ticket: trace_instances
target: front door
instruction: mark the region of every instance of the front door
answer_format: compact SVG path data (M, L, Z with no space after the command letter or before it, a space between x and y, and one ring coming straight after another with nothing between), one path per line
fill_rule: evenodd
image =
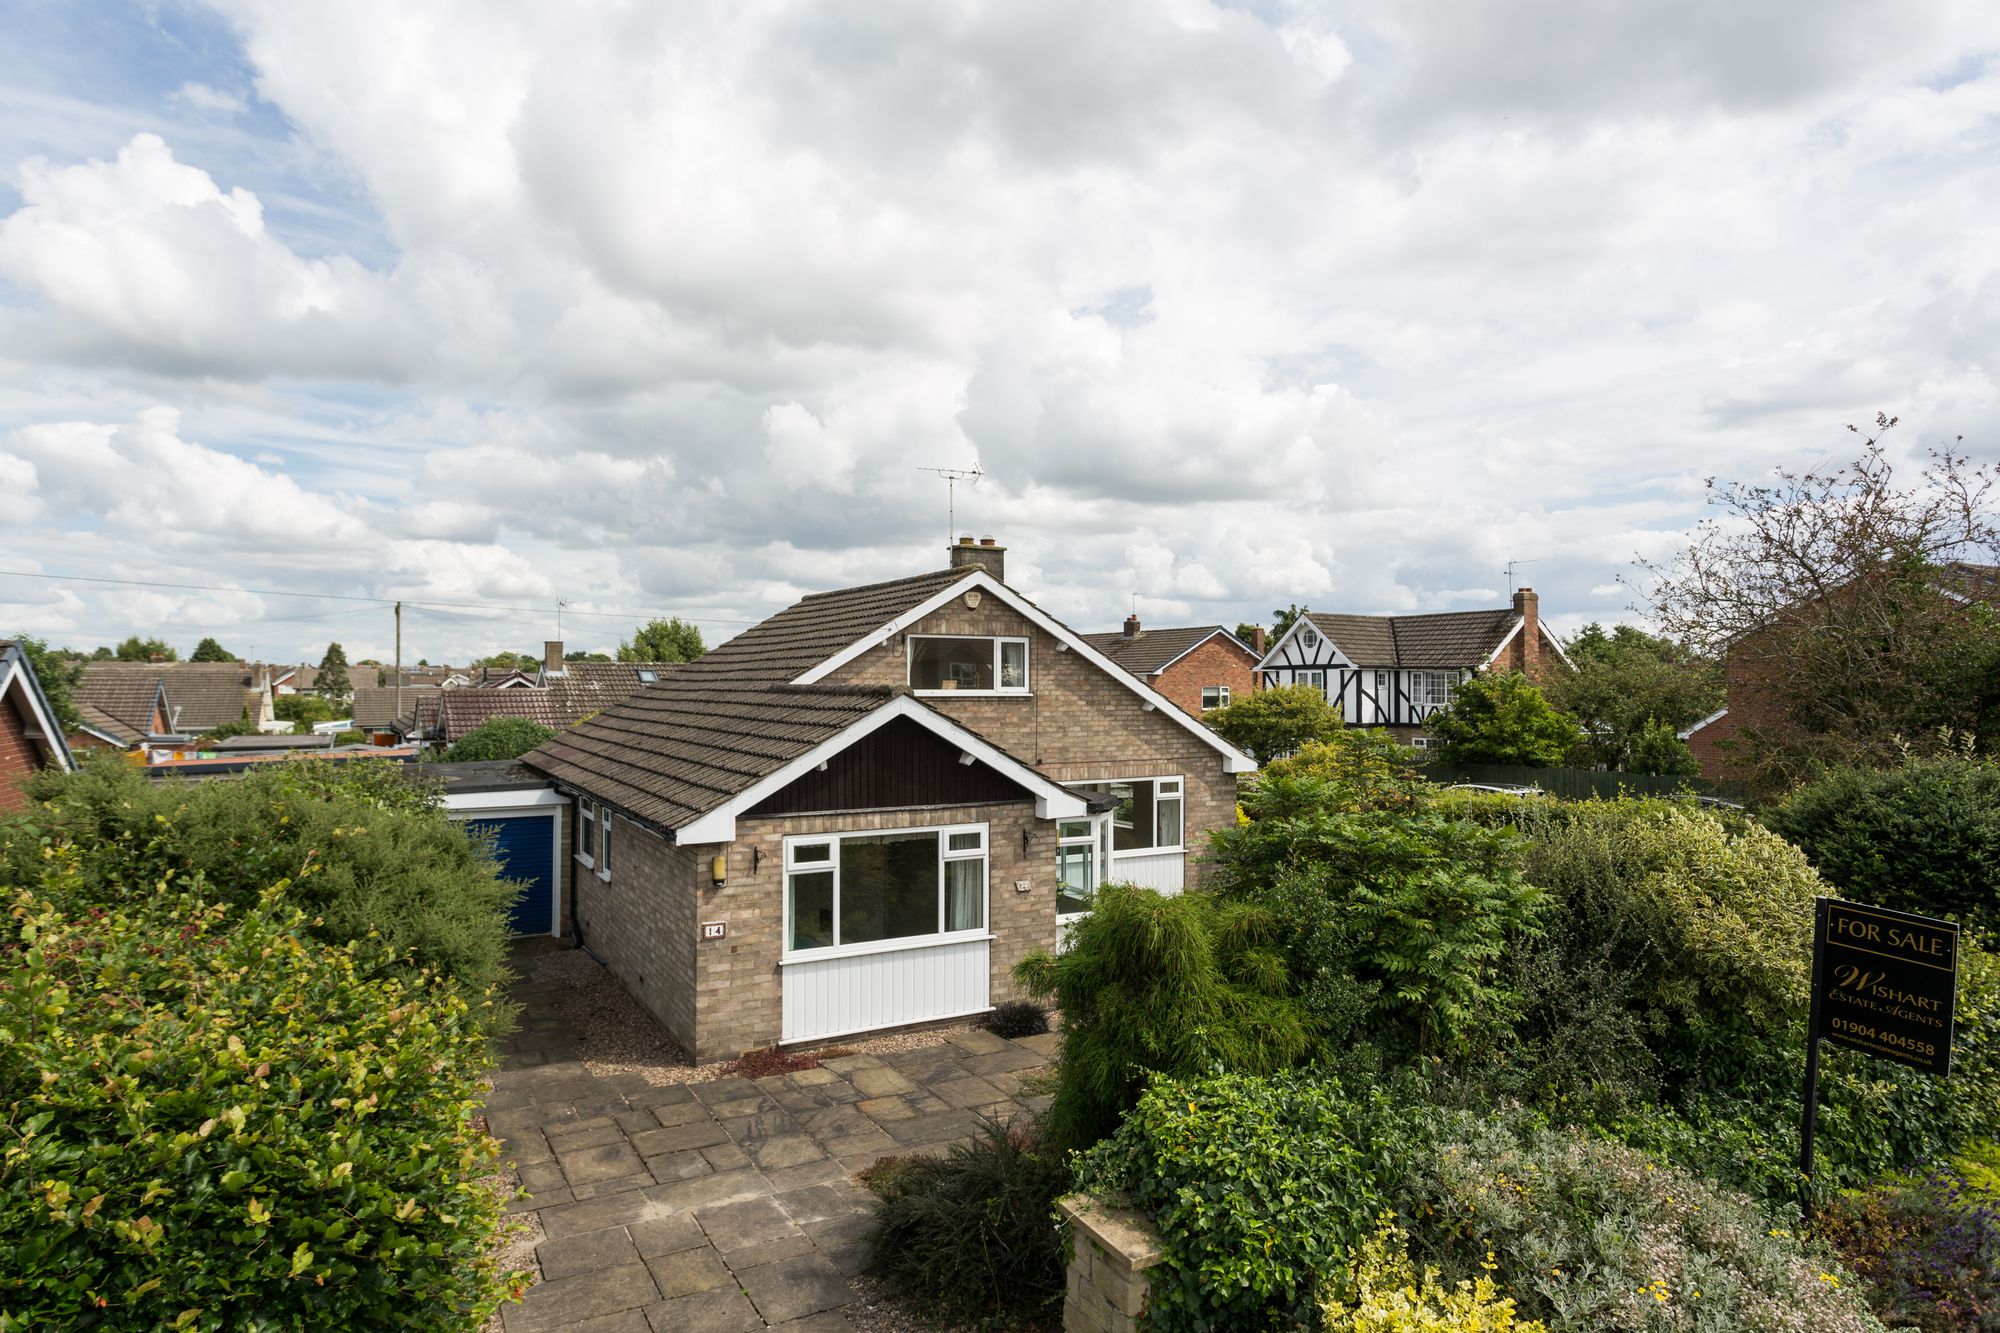
M1058 826L1057 887L1057 940L1059 949L1066 940L1070 928L1088 914L1109 863L1112 832L1112 813L1107 813L1078 820L1060 821Z

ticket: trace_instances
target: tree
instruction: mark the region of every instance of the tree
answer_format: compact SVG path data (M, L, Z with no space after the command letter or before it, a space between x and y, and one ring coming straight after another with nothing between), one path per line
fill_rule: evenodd
M1652 614L1665 633L1712 655L1728 654L1732 709L1744 747L1742 766L1761 787L1783 787L1825 766L1899 764L1911 748L1943 752L1969 736L1982 751L2000 748L2000 627L1991 575L1976 567L2000 559L2000 521L1995 506L2000 467L1974 464L1952 447L1932 452L1913 485L1901 485L1880 441L1896 419L1879 415L1856 460L1833 469L1779 470L1770 484L1710 483L1710 503L1720 512L1699 524L1683 552L1661 564L1642 562Z
M1298 618L1307 613L1307 609L1292 603L1287 609L1274 610L1270 639L1274 643L1281 638Z
M214 637L203 637L190 656L189 660L195 662L212 662L225 663L237 660L235 656L223 648Z
M135 634L120 643L115 651L116 661L143 662L160 661L171 662L179 660L177 651L163 640L156 638L142 639Z
M587 662L609 662L614 659L608 654L594 651L570 650L565 653L564 658L566 662L578 661Z
M16 638L56 716L57 724L67 732L75 731L82 726L82 716L73 699L72 688L82 677L83 663L79 660L72 660L72 655L50 649L46 641L22 634Z
M551 729L525 718L497 716L465 735L448 749L444 757L447 762L506 760L517 758L552 738L556 733Z
M1271 688L1251 695L1228 706L1205 713L1202 720L1226 740L1249 753L1261 763L1299 750L1310 742L1336 737L1344 725L1339 707L1329 702L1321 690L1304 684Z
M1634 735L1626 766L1631 772L1654 775L1691 777L1700 774L1699 764L1689 747L1679 736L1676 729L1667 723L1649 719Z
M697 626L678 617L667 619L654 619L637 631L631 641L621 643L617 651L617 660L627 662L687 662L696 660L706 652L702 636Z
M246 718L240 718L219 724L196 739L201 742L213 742L238 736L258 734L258 725Z
M491 667L509 670L535 670L541 663L541 658L535 655L502 650L486 657L476 659L471 665L475 667Z
M316 679L316 690L326 698L345 700L353 693L348 671L348 661L343 647L337 642L331 642L320 662Z
M272 704L276 719L294 723L294 734L310 734L315 724L333 720L340 715L329 700L316 694L297 693L277 696Z
M1633 769L1632 755L1636 740L1649 724L1657 722L1671 732L1691 726L1723 705L1724 695L1720 665L1667 639L1628 625L1617 625L1608 631L1596 622L1585 626L1566 647L1575 670L1554 673L1544 688L1551 703L1576 718L1584 731L1573 761L1583 766Z
M1505 764L1544 767L1560 767L1580 736L1575 720L1554 708L1540 690L1519 673L1481 673L1458 685L1448 706L1427 719L1426 728L1440 744L1440 757L1448 764Z

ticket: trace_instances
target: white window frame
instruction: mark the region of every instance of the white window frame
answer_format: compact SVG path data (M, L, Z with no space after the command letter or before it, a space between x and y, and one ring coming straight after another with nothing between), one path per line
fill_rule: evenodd
M1320 641L1319 635L1312 627L1308 626L1302 630L1300 635L1302 647L1308 651L1316 650Z
M1088 915L1093 908L1096 894L1108 878L1113 835L1110 812L1096 815L1087 815L1071 820L1057 820L1059 872L1062 850L1068 848L1087 848L1090 853L1090 883L1085 887L1086 906L1075 912L1064 912L1058 907L1057 919L1059 924L1077 921ZM1082 824L1084 832L1066 835L1061 832L1064 824ZM1061 885L1058 881L1058 901L1061 895Z
M1114 831L1111 843L1103 849L1103 855L1110 861L1153 855L1184 854L1186 850L1186 796L1184 775L1173 774L1102 778L1076 781L1066 785L1073 790L1113 783L1154 783L1154 831L1157 832L1157 804L1163 794L1178 802L1180 808L1179 839L1175 844L1138 848L1116 849ZM1115 811L1105 813L1107 827L1115 829ZM1059 845L1079 841L1059 839ZM1170 786L1172 791L1163 790Z
M585 868L595 869L597 860L593 852L585 849L597 847L598 810L597 803L586 797L579 796L576 803L573 842L574 859Z
M613 859L611 853L613 825L613 813L607 808L600 806L597 820L599 832L597 842L599 854L596 858L595 870L599 879L606 882L611 880Z
M1412 692L1420 695L1415 701L1419 706L1443 708L1449 705L1453 691L1460 682L1459 672L1448 669L1422 671L1415 673L1420 690ZM1433 697L1433 687L1442 685L1437 697Z
M1201 712L1230 707L1232 695L1231 687L1225 685L1201 686ZM1211 695L1215 697L1215 702L1210 702Z
M917 697L1017 697L1032 694L1032 670L1030 640L1024 636L1000 636L977 634L911 634L906 636L906 680ZM914 686L913 675L916 646L919 641L935 639L968 640L987 640L992 646L992 677L996 686L990 690L921 688ZM1019 644L1021 649L1023 684L1017 687L1005 687L998 684L1002 679L1002 647L1006 644Z
M1410 742L1411 747L1418 750L1428 751L1435 747L1437 743L1434 737L1420 734L1412 738Z
M1295 674L1295 683L1312 686L1318 689L1324 699L1327 695L1327 672L1323 669L1302 670Z
M965 941L991 939L992 849L988 823L870 829L788 835L783 839L782 941L781 964L902 951ZM916 834L935 835L937 846L937 932L854 944L838 943L841 915L841 882L839 844L849 838L889 837ZM798 873L832 873L835 944L811 949L794 949L792 875ZM955 931L943 929L946 906L946 867L947 862L977 860L984 866L981 881L981 926ZM828 845L829 853L827 861L798 861L800 846ZM979 834L979 848L954 851L950 848L952 834Z

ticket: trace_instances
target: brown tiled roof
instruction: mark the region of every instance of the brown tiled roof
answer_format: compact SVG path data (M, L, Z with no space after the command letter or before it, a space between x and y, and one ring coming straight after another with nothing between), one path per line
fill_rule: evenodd
M1948 588L1970 599L2000 606L2000 566L1957 562L1945 566L1945 583Z
M1365 616L1308 612L1308 619L1356 666L1418 668L1470 668L1486 663L1518 620L1512 608L1402 616Z
M1222 625L1166 628L1143 628L1138 635L1129 637L1121 632L1086 634L1080 637L1132 674L1144 677L1160 670L1213 635L1220 633L1247 653L1251 652Z
M481 689L473 688L439 691L440 738L449 744L496 717L520 717L557 731L572 726L583 718L619 701L628 695L590 689L574 689L560 684L546 688Z
M613 690L621 697L658 680L684 664L649 662L589 662L578 661L565 663L561 675L546 677L545 683L552 685L565 683L574 687ZM641 673L650 673L653 681L641 680Z
M852 645L957 582L970 577L976 571L962 568L941 570L904 579L811 595L720 645L695 663L704 670L725 668L739 681L787 682Z
M582 789L633 816L665 828L676 827L710 811L885 704L895 693L882 687L802 685L743 679L735 669L712 669L705 659L546 742L521 760L530 769ZM777 654L763 655L752 658L773 672Z
M72 697L89 724L132 744L150 733L152 713L162 676L161 666L153 664L106 662L86 662L81 677L72 688Z
M355 727L364 730L383 730L394 724L399 716L397 705L398 691L393 687L370 687L357 687L354 692L352 715ZM401 714L409 714L418 707L419 699L434 698L442 691L437 687L408 685L401 690Z
M93 705L79 703L78 707L83 723L93 731L101 733L127 746L137 745L146 739L146 727L129 724Z
M160 683L165 684L169 723L180 734L197 734L243 717L264 668L242 663L138 663L93 661L85 664L83 676L73 694L80 705L88 703L133 729L149 730L153 696Z

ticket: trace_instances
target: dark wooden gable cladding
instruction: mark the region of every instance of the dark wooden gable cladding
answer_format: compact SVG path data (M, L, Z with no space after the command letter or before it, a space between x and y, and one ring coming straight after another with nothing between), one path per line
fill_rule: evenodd
M989 804L1032 799L1032 794L982 762L961 763L961 749L915 722L901 717L875 730L830 759L823 771L808 772L745 812L751 817L951 805Z

